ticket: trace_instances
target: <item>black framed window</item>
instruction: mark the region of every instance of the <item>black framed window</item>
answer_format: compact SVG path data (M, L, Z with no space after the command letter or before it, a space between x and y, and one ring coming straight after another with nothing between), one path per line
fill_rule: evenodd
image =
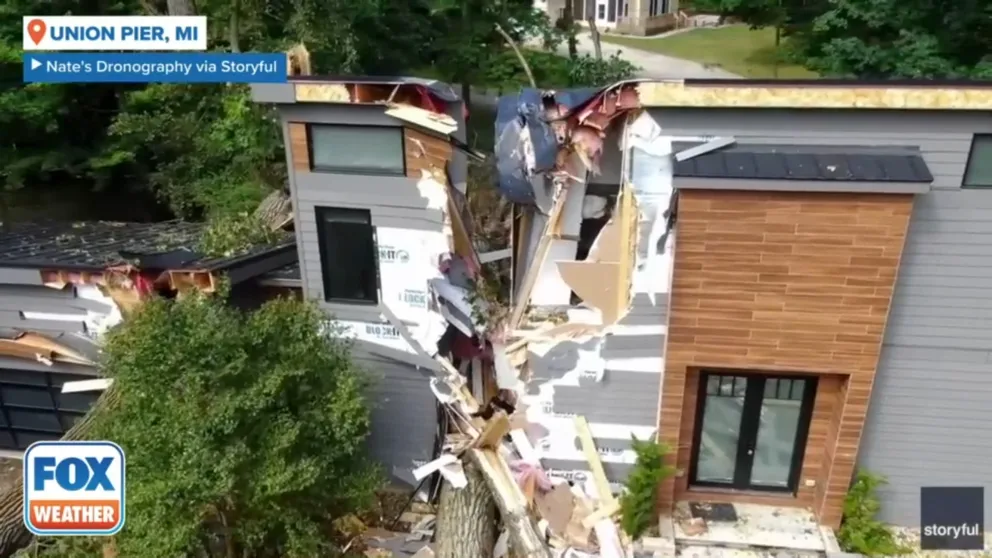
M325 301L358 304L378 304L378 265L375 232L371 222L370 210L319 207L315 209Z
M405 166L403 128L399 127L316 124L308 124L308 141L310 153L311 169L317 171L380 175L405 175Z
M964 187L985 187L992 188L992 134L976 134L973 139L964 175L963 184Z
M702 372L701 376L690 468L690 483L698 486L794 493L798 488L818 379L814 376L779 376Z

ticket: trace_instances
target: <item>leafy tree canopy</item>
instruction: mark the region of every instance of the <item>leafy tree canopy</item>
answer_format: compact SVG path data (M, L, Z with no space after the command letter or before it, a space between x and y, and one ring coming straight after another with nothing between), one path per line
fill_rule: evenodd
M120 402L97 417L92 438L113 440L124 448L128 461L127 524L115 540L118 555L133 558L211 557L297 557L332 556L335 549L329 535L331 521L370 503L380 478L364 456L363 444L369 429L369 417L363 397L363 376L351 363L348 346L320 332L323 313L309 304L285 299L274 301L248 315L227 306L216 297L192 296L176 302L152 301L107 338L105 372L113 378ZM106 539L67 538L48 542L43 555L64 558L97 556Z
M831 75L876 78L992 78L992 3L973 0L830 0L827 10L819 16L805 41L809 69Z

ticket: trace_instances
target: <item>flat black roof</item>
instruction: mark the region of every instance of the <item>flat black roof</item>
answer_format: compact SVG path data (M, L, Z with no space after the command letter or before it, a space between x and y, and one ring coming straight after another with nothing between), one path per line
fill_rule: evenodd
M673 175L677 177L725 179L873 182L930 183L933 178L919 151L903 147L845 146L801 146L736 144L730 147L701 155L674 164ZM676 153L697 144L675 143L672 149Z
M140 267L159 267L150 262L156 262L169 269L216 271L226 269L243 262L279 252L296 250L292 234L286 232L285 239L269 245L261 245L228 257L210 257L197 252L200 237L205 230L206 224L174 220L154 223L140 223L97 221L85 222L48 222L14 223L8 231L0 233L0 266L91 271L98 271L115 265L134 264Z

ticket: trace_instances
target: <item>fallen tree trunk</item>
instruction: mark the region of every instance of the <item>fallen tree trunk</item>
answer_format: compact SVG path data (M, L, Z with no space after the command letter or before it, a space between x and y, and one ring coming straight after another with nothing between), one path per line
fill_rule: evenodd
M23 477L18 477L15 485L6 490L0 497L0 558L9 558L19 550L29 545L34 537L26 528L24 524ZM85 440L93 426L99 413L106 409L111 408L119 402L119 396L117 391L112 385L102 395L90 411L60 439L66 441Z
M468 459L463 459L464 464L471 463L481 471L490 494L500 512L501 522L509 534L509 547L515 557L522 558L552 558L552 553L535 522L528 512L528 504L505 462L492 450L471 449L466 452Z
M468 484L464 488L456 489L447 481L443 482L435 530L437 545L436 558L492 558L496 538L497 526L496 507L489 489L479 469L474 464L467 462L463 465Z

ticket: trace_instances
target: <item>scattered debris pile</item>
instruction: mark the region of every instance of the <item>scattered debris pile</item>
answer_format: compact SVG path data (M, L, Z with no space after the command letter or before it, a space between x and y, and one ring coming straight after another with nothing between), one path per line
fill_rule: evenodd
M448 413L450 428L440 457L412 471L417 481L438 473L445 481L445 490L470 490L471 469L479 472L498 509L501 528L491 555L520 557L597 556L612 558L633 556L633 544L614 521L621 508L611 489L585 417L574 417L574 426L594 480L588 487L549 477L536 450L526 406L519 401L529 382L528 347L535 343L554 343L602 335L626 314L631 303L631 283L637 252L638 201L631 186L620 183L611 216L599 232L585 260L552 261L565 283L583 300L583 307L560 315L533 312L530 298L552 244L563 239L562 222L571 205L581 208L583 193L572 194L584 185L587 173L597 174L607 128L639 108L635 84L625 83L600 91L546 93L530 91L501 102L497 126L497 168L500 192L515 205L517 223L511 248L478 254L479 240L472 235L461 191L434 178L446 174L442 168L424 169L420 189L423 196L447 193L448 199L431 204L445 210L449 251L439 258L438 275L430 281L432 307L444 318L448 328L435 340L407 330L398 320L392 322L421 355L433 359L431 389ZM487 266L513 254L516 280L508 293L485 288ZM537 245L527 258L521 248L533 238ZM416 556L433 555L434 549L425 546Z

